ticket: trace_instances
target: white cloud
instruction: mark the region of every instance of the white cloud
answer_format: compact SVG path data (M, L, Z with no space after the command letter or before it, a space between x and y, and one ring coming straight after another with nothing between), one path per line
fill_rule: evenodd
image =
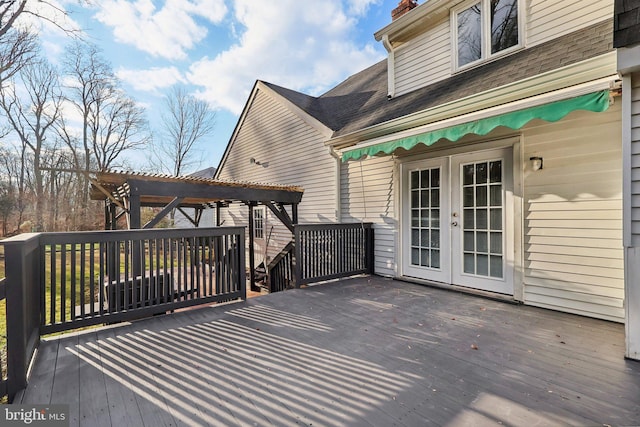
M152 0L138 0L131 2L124 0L108 0L100 2L100 9L95 16L98 21L112 28L115 38L119 42L132 45L141 50L157 57L175 60L186 58L188 50L192 49L196 44L206 37L208 31L206 26L197 22L201 18L212 24L220 23L228 11L223 0L166 0L161 8L157 8Z
M169 87L177 83L184 83L185 80L182 74L177 68L173 67L156 67L145 70L138 70L121 68L116 71L117 77L123 81L129 84L136 90L157 93L162 89Z
M382 0L348 0L349 9L350 13L352 13L359 16L363 16L367 13L370 6L380 4Z
M255 80L261 79L296 90L320 94L343 78L368 66L383 57L383 52L372 44L358 45L353 42L355 25L368 6L378 0L352 0L345 6L340 0L318 0L310 1L288 0L235 0L235 30L238 34L238 43L212 58L204 58L192 64L187 77L191 83L199 87L199 96L208 101L213 107L228 109L236 114L240 112Z

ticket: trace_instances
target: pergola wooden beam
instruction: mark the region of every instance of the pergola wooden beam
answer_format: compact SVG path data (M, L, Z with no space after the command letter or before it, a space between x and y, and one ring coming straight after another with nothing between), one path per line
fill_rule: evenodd
M181 203L185 199L182 197L176 197L167 205L150 221L145 224L142 228L145 229L153 228L157 224L169 213Z
M175 197L178 195L187 199L201 199L210 201L215 200L232 200L253 201L270 200L285 204L300 203L302 196L302 192L294 191L290 191L283 189L269 189L254 187L242 187L238 186L214 185L204 183L190 182L164 182L160 185L152 181L133 179L129 179L130 192L131 196L135 194L149 198L150 197Z

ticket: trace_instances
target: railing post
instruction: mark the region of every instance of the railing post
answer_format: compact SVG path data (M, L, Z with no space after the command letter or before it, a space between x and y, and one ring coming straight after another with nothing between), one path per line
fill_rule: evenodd
M42 256L41 252L39 234L28 233L16 236L2 242L5 248L7 332L7 390L10 403L17 393L27 387L27 371L34 353L40 342L40 334L41 262Z
M294 288L300 288L302 281L302 251L301 232L301 228L296 224L294 224L294 233L292 257L293 274Z
M365 264L366 274L374 274L374 264L375 260L374 251L374 231L373 224L367 224L365 231Z
M246 280L245 262L245 233L244 228L239 230L238 241L238 257L239 255L238 264L238 277L240 286L241 298L246 301L247 297Z

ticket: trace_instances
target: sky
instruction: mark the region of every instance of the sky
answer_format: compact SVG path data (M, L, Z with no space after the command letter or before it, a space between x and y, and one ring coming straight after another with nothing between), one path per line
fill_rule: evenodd
M182 85L195 96L206 101L217 114L214 133L201 141L204 161L201 167L217 166L256 79L263 80L311 95L320 95L349 76L385 58L385 51L381 43L375 41L373 33L391 22L390 13L398 4L398 0L97 0L57 0L70 13L68 19L83 32L85 38L100 48L105 59L109 61L127 93L146 109L150 126L156 138L161 134L164 96L176 85ZM60 33L50 29L42 32L44 52L52 63L60 63L66 41ZM144 152L131 156L133 169L142 166Z

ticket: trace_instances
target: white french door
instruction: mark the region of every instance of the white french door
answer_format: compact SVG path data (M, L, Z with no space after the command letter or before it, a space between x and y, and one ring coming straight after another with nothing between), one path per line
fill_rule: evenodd
M513 294L513 261L512 190L512 157L510 149L500 149L411 162L402 165L403 194L402 271L403 275L459 285L498 293Z

